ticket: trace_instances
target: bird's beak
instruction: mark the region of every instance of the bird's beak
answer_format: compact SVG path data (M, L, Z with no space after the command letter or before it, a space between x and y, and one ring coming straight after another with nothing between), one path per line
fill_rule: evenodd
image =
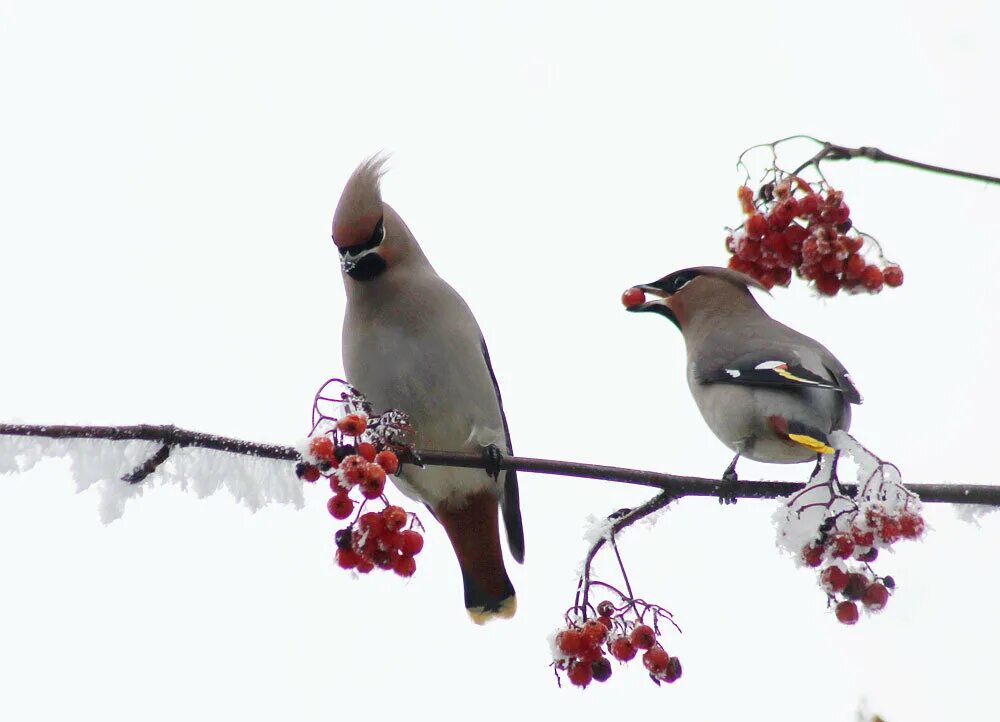
M667 301L670 295L653 283L648 284L640 284L634 287L639 289L648 294L655 296L656 298L634 306L626 308L631 312L655 312L667 315L663 312L669 312L669 308Z

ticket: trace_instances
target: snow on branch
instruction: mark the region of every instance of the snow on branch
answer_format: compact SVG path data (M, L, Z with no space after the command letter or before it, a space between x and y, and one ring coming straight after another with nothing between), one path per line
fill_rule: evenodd
M142 482L152 475L159 480L177 483L203 497L225 486L240 501L255 509L272 502L303 504L302 483L286 463L301 461L301 454L295 447L258 443L181 429L170 425L92 426L0 424L0 474L28 470L44 457L70 456L80 491L102 481L102 519L109 521L120 516L126 498L141 494ZM803 488L801 483L769 481L738 481L733 486L716 479L574 462L502 455L499 469L600 480L646 486L668 492L674 498L689 496L771 499L785 497ZM923 502L1000 506L1000 486L956 484L907 484L907 488L918 494ZM487 469L491 462L480 454L418 449L402 461L426 465ZM855 484L841 484L845 494L856 494ZM249 457L249 462L234 463L233 456Z

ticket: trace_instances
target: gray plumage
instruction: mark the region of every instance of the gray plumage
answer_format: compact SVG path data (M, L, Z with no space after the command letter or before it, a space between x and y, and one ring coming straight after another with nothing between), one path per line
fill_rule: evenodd
M701 267L680 270L652 283L638 287L660 297L629 310L660 313L675 323L683 334L687 352L687 379L692 395L708 426L736 455L770 463L795 463L815 459L817 452L829 452L829 433L849 429L852 405L862 400L843 365L820 343L771 318L756 301L748 287L760 285L746 275L728 269Z
M366 395L377 409L397 408L410 415L415 448L481 453L489 444L510 455L513 451L500 396L481 331L465 300L435 272L404 220L380 197L381 160L362 163L348 182L334 217L333 236L342 257L347 304L343 328L343 357L348 380ZM514 591L505 572L498 539L497 503L501 504L511 555L520 563L524 557L524 541L515 471L502 472L495 481L484 470L406 465L394 479L403 492L427 505L448 532L462 568L468 610L476 621L514 614Z

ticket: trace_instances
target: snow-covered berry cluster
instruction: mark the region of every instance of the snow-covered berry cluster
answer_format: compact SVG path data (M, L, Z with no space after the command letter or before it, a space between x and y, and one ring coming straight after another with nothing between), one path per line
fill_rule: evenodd
M593 681L606 682L612 675L611 657L622 663L629 662L641 654L642 663L653 681L658 685L663 681L672 683L681 677L682 671L680 660L666 652L658 637L658 630L642 621L643 615L650 612L655 626L662 616L669 618L669 613L659 607L648 605L640 600L632 600L617 608L610 600L604 600L596 606L597 617L583 621L571 612L567 613L567 623L552 636L551 645L557 679L563 670L573 685L584 688Z
M764 184L756 195L746 184L738 189L738 199L747 218L741 226L729 232L726 238L726 250L732 255L728 263L730 268L750 275L767 288L790 285L793 269L800 278L812 283L820 294L834 296L840 291L878 293L884 286L897 287L903 283L903 272L898 265L886 263L876 242L855 229L842 193L822 184L811 184L797 176L781 175L780 179Z
M390 503L385 495L386 477L399 471L400 463L396 451L406 447L396 442L405 434L405 417L397 412L388 412L376 417L371 417L371 407L359 392L348 385L339 400L322 396L327 385L340 380L331 380L316 394L313 434L299 450L304 460L297 465L297 474L306 481L314 482L322 477L327 479L333 495L328 501L327 510L336 520L355 518L335 534L337 566L366 574L375 568L392 571L403 577L412 576L416 569L415 557L423 547L423 537L416 527L422 528L416 515ZM338 401L347 413L336 417L320 412L323 401ZM371 510L368 505L380 501L384 507L377 511ZM356 490L360 499L351 497Z
M837 478L834 458L824 458L808 485L791 497L778 513L779 544L792 553L797 552L801 565L818 570L818 580L840 622L850 625L859 620L859 602L867 612L876 612L885 607L896 585L893 577L877 575L872 566L882 552L900 541L921 539L926 529L919 498L903 486L896 466L878 459L844 432L835 432L833 443L839 454L848 455L858 466L857 496L846 495Z

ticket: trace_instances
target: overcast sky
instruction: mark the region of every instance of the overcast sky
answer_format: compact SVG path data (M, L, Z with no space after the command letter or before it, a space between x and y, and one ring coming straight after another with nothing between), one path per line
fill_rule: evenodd
M1000 175L995 3L701 3L675 10L663 3L59 2L0 0L0 274L5 323L0 421L88 424L163 423L254 440L291 444L309 430L312 393L326 379L339 373L343 289L328 226L342 185L361 158L381 149L393 154L383 196L405 218L437 270L465 296L483 328L503 392L515 449L520 454L718 476L731 454L704 426L686 387L682 338L664 319L623 313L621 290L689 265L724 264L723 227L740 223L735 158L747 146L799 132L955 167ZM885 612L848 629L835 622L813 578L775 550L771 502L682 500L653 527L630 531L621 544L637 594L670 608L685 633L665 639L686 670L679 684L657 689L639 669L619 668L604 686L556 689L545 640L571 602L585 518L647 499L649 491L601 482L522 474L527 565L510 564L521 607L515 620L478 628L465 619L457 567L443 532L433 525L411 582L382 574L355 581L332 564L332 531L324 489L308 488L305 509L276 505L253 514L224 492L206 499L154 482L117 523L101 525L94 491L75 494L68 463L54 459L0 483L0 719L329 719L352 715L503 721L532 712L572 719L654 714L681 720L850 721L863 705L891 722L996 719L998 514L969 525L944 506L928 509L929 538L878 561L899 585ZM906 271L905 285L879 295L819 300L800 284L761 301L773 316L821 340L846 364L865 397L851 431L915 482L994 483L1000 188L857 161L826 167L856 219ZM810 467L743 463L743 478L804 479Z

